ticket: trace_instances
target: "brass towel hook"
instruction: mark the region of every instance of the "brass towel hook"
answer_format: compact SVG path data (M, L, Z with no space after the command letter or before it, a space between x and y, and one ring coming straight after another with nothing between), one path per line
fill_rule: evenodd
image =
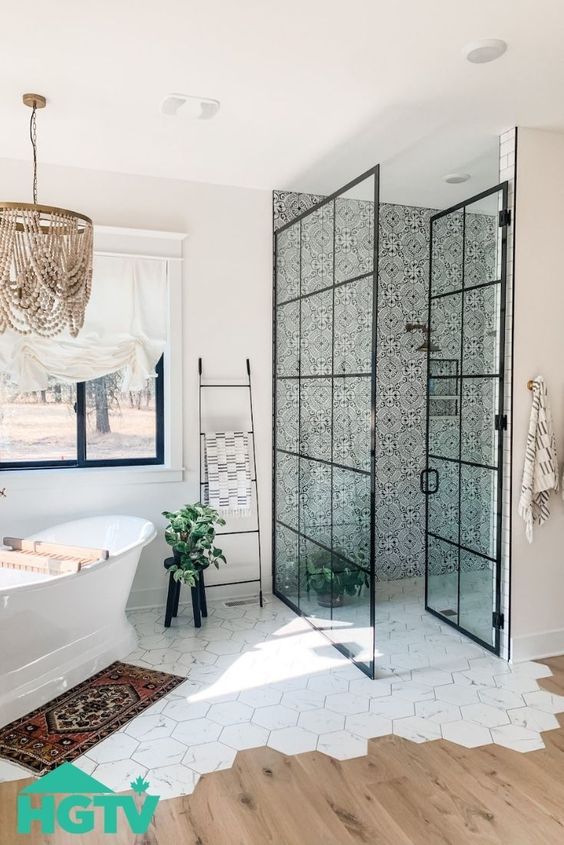
M535 382L534 380L528 380L527 385L528 390L532 392Z

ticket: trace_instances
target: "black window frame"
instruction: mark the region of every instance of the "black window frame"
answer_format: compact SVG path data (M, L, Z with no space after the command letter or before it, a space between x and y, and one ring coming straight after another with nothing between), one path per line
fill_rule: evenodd
M76 384L76 428L77 460L63 460L5 462L0 459L0 472L6 471L69 468L89 468L164 465L164 354L159 360L155 368L156 375L155 388L155 414L156 420L155 443L155 457L142 458L87 459L86 409L86 382L80 382Z

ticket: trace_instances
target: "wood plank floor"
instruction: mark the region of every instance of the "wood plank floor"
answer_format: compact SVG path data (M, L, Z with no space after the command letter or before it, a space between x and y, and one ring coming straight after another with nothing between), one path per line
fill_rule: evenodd
M316 752L288 758L268 748L240 752L232 769L203 776L192 796L160 802L149 832L142 838L124 832L117 836L94 833L88 835L18 836L15 831L16 794L27 781L0 784L0 845L220 845L432 845L562 845L564 841L564 720L560 729L543 733L546 749L523 754L492 745L470 750L442 740L417 745L395 736L370 740L368 757L340 762ZM555 676L539 681L546 689L564 695L564 656L547 660Z

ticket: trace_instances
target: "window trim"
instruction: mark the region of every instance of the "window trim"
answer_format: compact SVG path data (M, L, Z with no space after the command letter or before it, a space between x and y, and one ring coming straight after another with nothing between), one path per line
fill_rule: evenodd
M86 382L80 382L76 384L76 403L75 407L76 421L76 436L77 460L10 462L4 462L0 460L0 471L18 471L53 469L79 469L113 467L131 467L164 465L165 452L164 413L165 398L164 393L164 353L155 367L156 376L155 387L155 417L156 421L155 438L155 457L139 458L87 459L86 403Z

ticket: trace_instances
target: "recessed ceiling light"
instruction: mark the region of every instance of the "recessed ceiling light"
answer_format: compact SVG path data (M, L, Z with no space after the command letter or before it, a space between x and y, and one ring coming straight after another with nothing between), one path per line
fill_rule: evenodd
M446 183L451 184L459 184L467 181L471 178L469 174L465 173L452 173L444 176L443 179Z
M170 116L177 116L190 119L200 119L205 120L213 118L219 110L220 106L220 102L215 99L179 93L173 93L168 95L163 99L160 109L163 114Z
M471 43L465 46L464 50L464 54L467 60L472 63L486 63L494 61L503 55L507 49L507 43L500 39L483 39Z

